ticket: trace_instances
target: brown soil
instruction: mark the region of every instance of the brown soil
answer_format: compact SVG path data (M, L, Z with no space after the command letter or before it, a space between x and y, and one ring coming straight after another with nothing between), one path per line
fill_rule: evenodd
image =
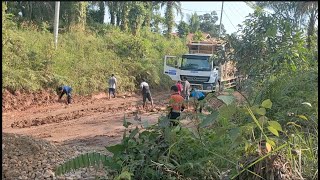
M138 95L120 95L116 98L108 99L104 93L99 94L88 97L80 97L74 96L72 105L65 105L65 96L62 102L57 102L57 95L49 92L44 92L29 94L18 93L14 95L9 92L4 92L3 97L2 118L3 132L8 133L14 133L28 135L38 138L42 138L58 144L91 146L95 148L101 148L118 142L121 140L124 127L122 126L124 117L134 125L141 125L145 120L150 124L155 123L160 114L164 112L165 102L169 95L163 93L159 93L154 97L155 107L147 112L142 110L142 98ZM133 119L137 116L141 117L141 122Z
M158 118L161 114L165 114L165 104L169 96L167 93L154 93L154 97L155 108L147 112L141 110L142 102L142 97L139 95L120 95L116 98L109 100L104 92L102 93L88 97L73 97L73 103L69 105L65 104L65 96L62 102L57 102L57 94L45 91L30 94L24 93L17 93L14 95L7 91L3 95L2 117L3 133L14 133L26 135L30 135L37 138L48 140L56 144L61 144L87 146L100 149L113 144L118 143L121 139L124 131L123 122L124 117L135 126L140 126L147 120L149 125L156 123ZM238 100L241 98L239 94L235 94ZM221 105L218 101L217 107ZM137 121L140 117L142 121Z

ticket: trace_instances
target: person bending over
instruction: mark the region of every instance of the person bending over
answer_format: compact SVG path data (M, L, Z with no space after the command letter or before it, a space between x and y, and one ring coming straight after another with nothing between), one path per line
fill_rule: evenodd
M201 102L205 97L205 94L204 93L200 91L195 88L193 88L191 92L190 97L193 97L198 101L194 103L196 104L195 110L196 112L199 106L199 112L202 113L202 110L203 106Z
M60 86L59 88L58 86L59 100L60 101L63 95L66 94L67 96L67 104L71 104L71 99L72 99L71 95L72 89L70 86Z

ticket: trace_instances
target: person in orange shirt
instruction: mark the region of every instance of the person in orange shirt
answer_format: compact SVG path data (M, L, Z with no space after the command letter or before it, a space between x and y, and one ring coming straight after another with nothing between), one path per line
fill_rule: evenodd
M172 86L171 89L171 96L169 101L169 105L170 111L168 115L168 118L171 119L176 119L181 116L180 115L181 111L183 111L185 107L184 104L184 98L180 95L178 91L178 87L176 86ZM175 126L179 124L175 121L171 121L171 123L174 127Z

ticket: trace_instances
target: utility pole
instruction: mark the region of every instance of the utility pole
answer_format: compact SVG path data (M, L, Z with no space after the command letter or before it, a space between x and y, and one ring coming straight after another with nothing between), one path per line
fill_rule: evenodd
M58 35L59 21L59 17L60 5L60 1L56 1L55 4L55 10L54 25L54 40L55 48L57 48L58 39Z
M219 37L220 39L221 32L222 18L223 13L223 9L224 1L222 1L222 6L221 11L220 22L219 33Z

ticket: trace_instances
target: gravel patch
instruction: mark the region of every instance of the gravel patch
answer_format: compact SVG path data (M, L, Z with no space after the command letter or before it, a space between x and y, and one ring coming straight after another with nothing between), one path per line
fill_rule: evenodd
M104 179L108 179L103 168L101 167L97 169L93 168L83 168L76 171L68 173L62 176L55 176L54 169L60 164L78 155L89 152L98 152L102 154L106 154L106 151L96 150L89 147L73 146L64 145L62 146L53 144L47 141L40 139L36 139L32 137L28 136L13 134L3 133L2 138L2 153L3 151L2 160L2 179L11 180L28 180L32 179L37 180L45 180L49 179L62 180L67 180L82 179L93 180L98 177Z

